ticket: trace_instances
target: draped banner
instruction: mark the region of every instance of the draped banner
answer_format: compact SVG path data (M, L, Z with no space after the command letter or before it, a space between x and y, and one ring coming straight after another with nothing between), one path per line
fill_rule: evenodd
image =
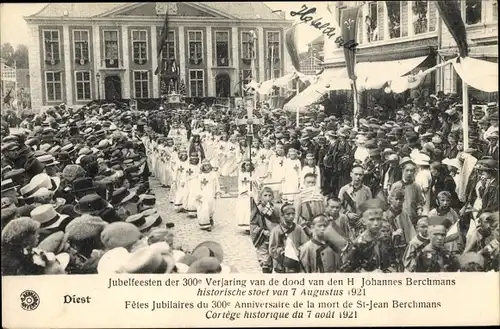
M356 80L355 71L355 67L356 59L355 48L347 47L347 45L356 45L357 29L357 20L360 7L347 8L342 11L341 16L341 33L344 45L344 52L348 75L351 80Z
M449 31L455 40L457 44L459 51L460 57L463 58L467 56L469 52L465 25L462 19L460 8L460 2L457 0L437 0L435 2L439 12L440 17L442 18Z
M300 71L300 63L298 51L297 46L297 28L297 24L293 26L286 32L285 43L286 41L286 47L291 59L292 64L294 67L296 71Z
M158 66L153 74L158 75L163 69L163 62L161 59L161 55L163 50L163 46L166 41L167 41L168 37L168 8L165 14L165 17L164 26L163 26L161 35L158 37L157 46L157 50Z

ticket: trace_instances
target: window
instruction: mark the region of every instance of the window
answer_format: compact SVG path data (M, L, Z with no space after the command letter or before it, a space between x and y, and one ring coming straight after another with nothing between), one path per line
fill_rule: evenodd
M132 35L133 57L135 63L141 65L147 62L147 30L132 30Z
M134 90L135 90L134 94L136 99L145 98L149 98L149 76L148 71L134 71Z
M189 58L191 64L195 64L196 65L201 64L201 63L203 59L203 32L201 31L188 31Z
M47 30L43 32L44 37L45 57L45 61L46 61L53 65L60 61L60 51L59 30Z
M162 62L163 60L166 65L165 61L166 62L173 58L176 58L175 49L175 44L176 40L175 37L175 33L174 31L170 31L169 30L167 39L163 45L163 50L161 55L162 57ZM165 64L164 67L166 67Z
M229 66L229 32L225 31L216 31L215 34L216 50L217 66Z
M242 45L241 58L245 60L246 59L254 59L255 57L255 33L250 31L245 31L247 32L242 32Z
M203 97L204 95L204 71L202 70L189 70L190 97Z
M428 22L429 2L425 0L417 0L412 2L413 24L414 34L419 34L428 32Z
M104 31L104 45L105 55L106 67L110 68L114 68L118 67L119 54L118 41L118 31Z
M273 65L279 63L280 57L280 33L281 32L278 31L274 32L267 32L267 48L268 52L267 57L272 66Z
M397 38L401 37L401 1L386 1L388 21L388 25L389 35L390 39Z
M74 30L73 33L74 47L74 51L75 61L83 65L84 64L89 61L89 32L86 30Z
M90 72L88 71L76 71L75 74L76 97L77 102L78 101L85 101L90 100L92 99L91 94L91 83Z
M61 72L46 72L46 93L47 101L62 101L62 76Z
M482 8L482 1L480 0L466 0L465 3L465 21L467 25L472 25L477 24L481 22Z

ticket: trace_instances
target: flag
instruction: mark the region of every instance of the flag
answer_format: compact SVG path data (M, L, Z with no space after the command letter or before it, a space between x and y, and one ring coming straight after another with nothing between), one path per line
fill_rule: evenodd
M460 8L460 3L456 0L437 0L435 2L439 12L440 17L442 18L450 33L456 41L459 51L460 57L466 57L469 52L465 25L462 19Z
M355 48L349 47L349 45L356 45L357 29L357 20L360 6L356 6L358 7L347 8L342 11L341 16L341 34L344 44L344 52L348 75L351 80L356 80L355 71L355 67L356 59Z
M11 93L13 89L12 87L4 98L4 104L10 104L11 99L12 99Z
M298 24L297 24L293 26L286 32L286 34L285 41L287 50L290 56L292 64L295 69L295 70L300 71L300 63L298 51L297 46L297 28Z
M163 50L163 46L166 41L167 41L168 37L168 6L165 14L165 18L164 25L162 31L162 32L158 38L157 47L157 52L158 66L155 71L155 75L158 75L163 69L163 62L161 59L161 55Z

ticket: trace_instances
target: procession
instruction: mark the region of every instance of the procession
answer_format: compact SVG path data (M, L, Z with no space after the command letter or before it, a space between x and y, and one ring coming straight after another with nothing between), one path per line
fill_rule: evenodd
M40 109L2 115L1 146L1 267L3 276L78 274L214 274L247 273L234 262L257 264L251 273L313 273L496 272L500 271L498 171L499 142L498 101L473 101L466 86L477 88L489 79L470 78L469 53L458 46L456 57L410 76L420 81L446 65L460 74L464 88L459 92L439 89L426 93L402 93L413 88L406 70L399 75L374 79L354 70L356 62L352 44L340 50L345 53L344 76L335 76L332 81L324 72L302 74L289 34L284 39L295 70L290 74L258 82L256 62L251 60L252 78L241 85L238 99L220 103L209 97L188 98L177 65L192 59L158 61L161 85L157 102L128 102L112 95L103 100L92 100L83 105L63 102ZM263 97L293 82L297 92L285 104ZM348 84L351 100L330 97L327 102L319 103L317 94L325 94L335 86ZM369 89L385 90L384 101L361 105L359 93ZM159 42L168 43L168 8ZM61 80L61 89L71 90L71 83ZM221 231L238 246L229 247ZM197 75L188 85L192 97ZM136 96L142 85L140 81L133 83ZM343 28L344 41L354 31ZM498 95L498 85L484 91ZM443 28L450 28L443 13Z

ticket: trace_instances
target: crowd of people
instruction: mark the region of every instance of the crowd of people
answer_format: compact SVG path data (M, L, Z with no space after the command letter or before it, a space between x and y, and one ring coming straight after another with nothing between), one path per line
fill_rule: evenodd
M211 230L217 227L217 216L234 216L234 227L247 232L255 247L256 257L264 273L499 271L498 140L498 105L491 102L486 110L474 109L470 116L469 147L465 150L460 100L455 94L440 94L412 101L394 113L373 109L374 115L360 119L355 128L350 117L328 116L322 107L312 108L300 117L299 128L289 113L262 102L254 114L261 120L251 127L239 121L247 111L204 105L182 109L160 107L144 111L132 111L120 104L90 105L75 110L63 104L42 114L25 118L21 125L26 132L6 135L2 125L2 275L70 273L229 273L237 270L225 262L220 244L210 240ZM168 189L168 202L180 213L197 222L208 238L192 250L186 250L175 242L175 225L155 208L156 200L148 185L152 176ZM225 215L217 211L218 198L235 203L235 213Z

